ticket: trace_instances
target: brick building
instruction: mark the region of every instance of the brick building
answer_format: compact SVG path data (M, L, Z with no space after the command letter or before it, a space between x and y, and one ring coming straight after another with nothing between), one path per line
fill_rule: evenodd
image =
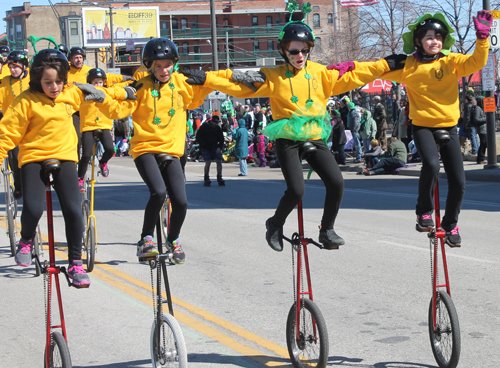
M282 59L277 50L277 38L282 27L288 20L289 14L285 9L284 0L217 0L215 4L218 59L218 68L281 64ZM192 0L166 0L162 2L130 2L125 6L158 6L160 11L160 36L172 39L178 45L180 56L180 68L200 68L204 70L212 70L212 45L210 3L206 1ZM68 47L83 46L82 9L85 5L74 3L58 3L53 6L32 6L28 1L21 6L17 6L8 11L5 18L8 39L15 43L17 49L25 48L31 56L34 50L31 44L25 40L30 36L52 36L59 43L65 43ZM306 21L312 28L317 38L316 46L312 55L312 60L328 63L335 62L335 48L339 46L335 41L349 24L346 10L339 7L336 1L328 0L312 0L312 12L307 16ZM119 47L115 63L116 67L120 67L123 73L130 74L141 64L140 55L142 45L137 45L134 50L125 51L125 47ZM107 67L97 59L97 49L87 49L87 64L91 66ZM99 6L122 8L125 4L114 2L98 2ZM37 45L38 50L48 46L47 41L40 41ZM301 5L304 0L297 0Z

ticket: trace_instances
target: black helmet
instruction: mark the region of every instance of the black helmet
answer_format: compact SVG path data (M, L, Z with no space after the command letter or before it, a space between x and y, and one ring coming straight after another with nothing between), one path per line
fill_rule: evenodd
M57 48L55 49L57 49L67 56L69 50L67 46L63 44L59 44Z
M149 70L154 60L165 60L169 59L174 61L175 64L179 60L179 56L177 48L173 42L168 39L164 38L153 38L145 45L142 52L142 57L143 63Z
M87 83L91 83L93 79L98 78L103 78L104 80L104 84L106 87L106 75L105 71L99 68L94 68L90 70L89 70L87 74Z
M6 62L7 64L12 63L13 63L24 69L28 68L29 62L27 53L23 51L17 50L13 50L15 51L10 52L7 58Z
M6 54L10 53L10 49L9 47L5 45L1 45L0 48L0 54Z
M75 55L82 55L84 59L86 58L86 54L82 47L73 47L69 50L68 59L70 59Z
M32 58L31 68L33 68L39 63L45 61L60 60L64 62L61 64L68 66L68 60L64 54L58 50L52 49L44 49L40 51Z
M427 30L433 30L437 33L441 34L444 42L444 40L448 34L448 29L444 23L436 19L432 18L428 18L417 25L414 30L414 38L420 39L425 36Z
M301 21L294 21L286 24L282 29L278 37L278 42L280 43L287 40L296 41L311 42L314 46L315 37L313 32L311 28L305 23Z

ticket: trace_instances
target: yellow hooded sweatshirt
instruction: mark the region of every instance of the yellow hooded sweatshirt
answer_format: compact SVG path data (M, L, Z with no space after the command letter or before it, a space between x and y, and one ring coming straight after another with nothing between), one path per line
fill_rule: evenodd
M179 157L183 155L185 150L186 124L186 110L195 108L203 103L204 99L212 90L204 86L193 86L186 83L186 77L179 73L173 73L169 82L161 84L153 82L152 76L146 76L138 81L144 85L136 92L137 100L117 101L108 96L103 104L97 104L100 110L111 119L120 119L132 115L134 127L134 136L131 140L131 146L130 153L134 159L145 153L167 153L173 156ZM159 91L159 96L155 98L152 94L154 90ZM154 124L155 117L161 119L160 124ZM175 114L171 117L168 111L175 109ZM172 82L174 88L169 87Z
M407 58L404 68L384 74L381 78L406 84L410 108L409 116L413 125L434 128L451 127L456 125L460 116L458 84L457 79L472 74L485 66L487 62L489 45L489 39L477 39L473 55L466 55L453 53L431 62L425 63L420 61L413 56Z
M14 78L10 75L5 77L1 79L0 84L0 111L6 112L8 108L12 103L14 99L24 91L29 90L29 85L30 77L28 73L24 79L18 79Z

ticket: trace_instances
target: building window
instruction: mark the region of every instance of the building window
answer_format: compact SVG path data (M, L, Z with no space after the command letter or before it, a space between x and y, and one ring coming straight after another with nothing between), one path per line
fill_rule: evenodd
M78 32L78 22L70 22L70 35L76 35L80 34Z
M276 18L275 20L275 24L276 26L280 26L281 24L281 19L280 18Z
M258 26L258 17L256 16L252 16L252 26Z
M198 27L198 21L196 20L192 20L191 24L191 28L193 29L197 29Z
M22 34L22 25L16 25L16 37L19 41L19 39L23 39Z
M187 42L183 42L182 51L182 53L187 54L189 54L189 43Z
M188 25L187 18L182 18L181 21L181 28L182 30L186 29Z
M333 15L334 14L330 13L328 15L328 23L331 24L333 23Z
M260 51L260 47L259 42L258 40L254 40L253 43L253 50L256 51Z
M274 50L274 44L273 40L268 40L267 43L267 49L270 50Z
M316 13L314 14L313 15L313 27L320 27L320 15Z
M194 56L194 60L198 60L201 59L200 51L200 47L198 46L193 46Z
M266 16L266 26L268 27L272 27L273 23L272 20L272 16Z
M176 18L172 18L171 23L172 21L172 29L178 29L178 20Z
M161 21L161 29L167 29L168 27L168 22L164 21Z
M313 6L313 10L319 10L319 6Z
M321 39L320 37L316 37L315 41L315 45L316 47L321 49Z

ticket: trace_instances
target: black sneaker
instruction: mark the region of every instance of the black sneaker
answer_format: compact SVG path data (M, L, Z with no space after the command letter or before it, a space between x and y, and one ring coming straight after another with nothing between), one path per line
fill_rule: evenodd
M266 240L271 248L276 251L283 251L283 226L277 226L272 222L272 218L269 218L266 222Z
M219 186L225 186L225 182L222 178L222 176L217 176L217 181Z
M417 217L416 230L420 232L428 232L434 229L435 225L432 219L432 212L428 212L421 215L417 215Z
M22 199L23 195L22 196L22 191L16 189L13 194L14 199L18 201L18 200Z
M204 186L208 187L211 186L211 182L209 178L207 177L205 177L204 182Z
M319 242L322 243L326 250L327 249L338 249L339 245L344 245L345 243L344 239L337 235L333 228L331 229L325 229L321 228L319 234Z
M455 226L451 231L445 231L445 242L448 246L453 247L460 247L461 245L461 238L458 231L459 231L459 227Z

